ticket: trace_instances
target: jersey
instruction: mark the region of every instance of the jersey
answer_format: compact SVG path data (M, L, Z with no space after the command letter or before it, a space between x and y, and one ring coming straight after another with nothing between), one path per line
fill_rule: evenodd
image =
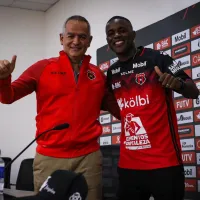
M107 81L110 89L114 94L120 108L122 129L120 139L120 152L119 167L130 169L148 170L173 166L182 165L180 140L179 138L176 114L173 102L172 94L172 90L164 88L159 81L159 77L155 71L154 67L158 66L163 73L166 72L176 77L178 76L184 80L191 79L171 57L158 51L147 48L139 47L138 52L135 57L123 62L118 61L109 68L107 74Z

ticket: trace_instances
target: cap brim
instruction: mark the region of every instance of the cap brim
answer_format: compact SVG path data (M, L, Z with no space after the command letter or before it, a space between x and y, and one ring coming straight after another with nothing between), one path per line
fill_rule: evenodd
M25 197L20 197L14 199L23 200L43 200L38 196L27 196Z

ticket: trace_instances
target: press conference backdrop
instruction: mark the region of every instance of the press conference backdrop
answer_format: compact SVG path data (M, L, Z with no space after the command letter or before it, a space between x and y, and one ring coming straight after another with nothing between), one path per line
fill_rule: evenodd
M143 46L166 52L176 60L184 71L194 80L198 88L200 89L200 2L179 12L153 24L149 26L137 31L136 42L136 46ZM197 100L193 100L184 98L179 94L174 92L174 104L177 114L178 125L182 150L182 158L184 165L186 179L185 183L186 193L186 198L195 199L200 199L200 95ZM103 134L99 141L101 146L115 145L119 145L120 141L121 122L106 112L101 112L99 119L100 122L103 126ZM117 61L116 55L105 45L97 50L97 63L101 70L105 71L105 74L110 65ZM133 22L133 28L134 26L134 20Z

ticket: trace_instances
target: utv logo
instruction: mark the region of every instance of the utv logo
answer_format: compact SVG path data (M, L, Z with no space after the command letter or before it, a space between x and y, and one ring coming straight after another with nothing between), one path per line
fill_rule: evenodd
M143 61L145 62L135 63L133 65L133 69L136 68L145 67L147 65L147 61Z
M138 107L147 105L151 102L149 102L149 98L147 94L146 97L142 97L139 95L140 96L135 96L135 98L131 98L128 100L124 98L117 99L118 104L121 110L125 109L130 108Z
M111 70L112 74L116 74L120 72L120 67L119 67L115 69L113 69Z
M172 45L175 45L181 43L190 39L190 33L189 29L186 30L172 36Z
M140 74L136 74L135 80L137 84L142 85L144 84L146 80L145 73L138 73Z

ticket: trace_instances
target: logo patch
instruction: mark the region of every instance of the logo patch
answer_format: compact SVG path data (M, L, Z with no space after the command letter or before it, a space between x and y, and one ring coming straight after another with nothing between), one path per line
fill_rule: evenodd
M137 84L142 85L144 84L146 80L145 73L138 73L140 74L136 74L135 80Z
M89 70L87 71L87 75L90 80L94 80L96 78L95 73Z

